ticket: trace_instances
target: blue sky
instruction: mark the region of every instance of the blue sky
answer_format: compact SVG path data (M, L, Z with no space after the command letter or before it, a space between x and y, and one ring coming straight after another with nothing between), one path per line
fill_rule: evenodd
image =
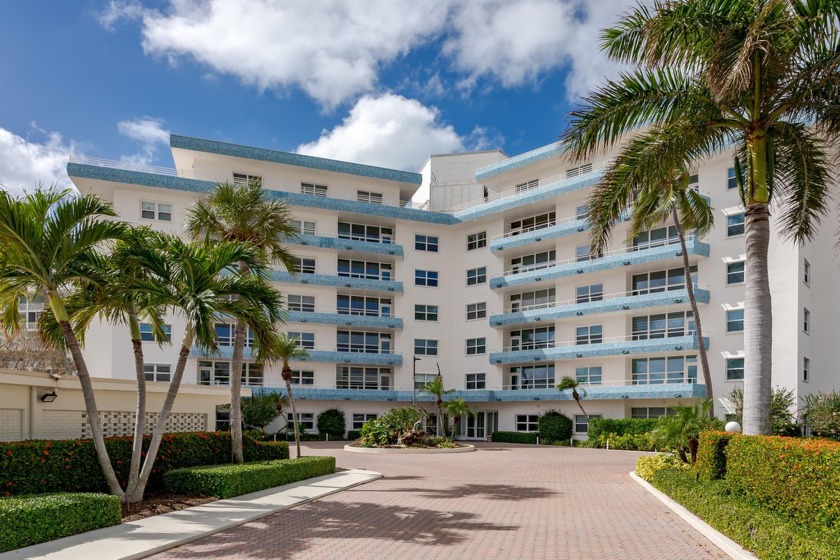
M438 0L429 3L412 0L288 0L85 0L76 2L39 0L26 2L0 2L0 69L4 84L0 91L0 183L10 189L67 180L63 172L69 153L169 167L168 133L174 133L416 171L430 153L499 148L512 155L552 142L564 131L568 113L580 95L618 71L598 53L598 31L616 20L631 0Z

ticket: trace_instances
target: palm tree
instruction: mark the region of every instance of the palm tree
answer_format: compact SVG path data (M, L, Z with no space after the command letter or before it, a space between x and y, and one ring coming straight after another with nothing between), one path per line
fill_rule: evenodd
M444 407L447 413L453 417L451 429L451 439L455 440L455 435L457 424L464 415L474 416L476 413L462 397L458 397L445 403Z
M586 396L587 393L585 389L581 387L580 382L576 379L565 375L557 386L557 388L561 393L567 390L571 390L572 397L575 401L588 422L589 418L583 407L582 408L581 398ZM583 394L584 395L579 394L578 387Z
M590 196L588 220L591 225L590 251L594 254L601 254L615 225L627 207L632 206L630 237L670 220L674 222L680 243L685 283L695 325L694 334L696 338L707 398L710 402L709 414L714 417L714 397L706 347L703 340L701 319L696 299L686 243L685 230L692 230L696 236L702 236L710 231L714 223L714 215L706 198L688 186L691 178L685 168L664 170L665 176L640 176L637 170L640 161L655 155L648 152L658 149L643 138L635 138L622 150L615 165L609 169Z
M282 361L282 377L285 383L289 402L292 409L294 434L296 447L297 457L301 457L299 425L291 386L292 372L289 362L295 358L305 358L308 354L306 349L300 346L298 341L295 337L290 338L286 333L281 333L276 339L272 345L272 355Z
M675 414L661 417L652 433L654 440L660 448L665 448L676 451L683 461L693 465L696 461L699 444L699 436L701 431L721 429L722 425L721 421L708 415L710 400L705 400L693 406L688 407L682 406L674 406Z
M438 418L436 425L436 435L441 436L441 430L446 428L443 425L444 418L443 409L445 395L453 393L454 389L445 390L441 373L439 371L438 375L431 381L425 384L420 390L435 397L436 401L436 405L439 411Z
M185 226L189 234L208 243L222 240L250 243L290 270L293 265L293 257L282 243L296 234L290 223L290 214L284 201L269 199L258 178L244 185L218 183L208 199L199 201L187 214ZM230 407L232 459L235 464L244 462L242 435L241 383L246 332L245 324L238 320L235 326L230 379L231 403ZM244 262L239 264L239 273L247 275L250 271Z
M836 102L840 88L840 3L833 1L778 0L657 0L651 9L640 4L625 15L618 24L602 33L602 48L613 61L635 66L634 70L606 84L585 99L585 107L572 113L572 122L563 140L577 160L611 147L633 130L651 146L647 157L638 159L632 172L640 178L666 176L670 170L690 167L690 163L734 146L736 150L736 175L741 183L745 209L746 278L745 293L745 434L768 434L771 392L772 322L768 269L770 226L769 204L774 204L781 219L783 236L802 244L811 238L826 209L828 183L831 177L827 152L840 131L840 114ZM614 165L621 165L621 154Z
M124 235L126 227L123 223L106 218L115 218L116 214L111 206L94 195L75 196L73 191L54 188L38 189L18 199L0 190L0 321L7 332L19 329L18 296L29 294L44 295L60 329L64 346L69 350L77 370L96 453L110 492L123 498L124 494L109 459L99 414L89 373L76 332L72 326L65 302L66 296L91 280L85 275L90 269L89 265L107 245Z

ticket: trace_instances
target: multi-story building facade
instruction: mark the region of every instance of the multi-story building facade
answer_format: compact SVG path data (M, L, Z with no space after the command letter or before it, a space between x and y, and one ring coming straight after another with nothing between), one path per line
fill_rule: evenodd
M289 313L285 329L308 349L308 357L296 362L293 381L303 426L312 430L318 412L335 406L346 411L348 430L394 406L431 401L417 389L440 371L445 385L467 400L478 413L460 424L462 438L485 438L494 430L534 431L539 413L555 408L574 418L576 435L585 435L586 420L570 397L554 388L564 375L578 379L586 389L584 405L589 416L652 417L664 414L669 406L691 403L706 396L685 283L695 282L719 415L729 413L727 395L743 380L744 264L744 214L734 182L731 154L723 153L695 169L692 181L715 207L716 226L705 238L687 238L691 278L683 274L681 249L672 225L665 224L629 239L627 222L619 223L603 256L589 255L586 201L611 155L603 153L586 162L573 164L557 143L512 158L499 151L431 156L418 174L179 136L170 137L176 170L126 168L122 163L73 159L67 170L81 192L95 192L111 202L124 220L181 235L186 210L219 181L238 182L259 178L266 189L289 204L299 236L288 244L297 259L296 271L276 270L274 280L287 298ZM773 237L770 255L774 318L774 383L793 389L798 396L839 385L834 369L840 350L830 339L838 330L838 264L834 259L833 219L828 218L813 244L800 248ZM125 329L99 324L88 337L87 357L94 376L133 377L130 343ZM217 325L222 351L212 356L194 349L185 378L186 383L227 384L229 379L232 325ZM147 378L166 382L177 357L175 349L150 343L146 349ZM279 366L260 367L247 360L244 383L283 391ZM171 317L172 337L184 331L179 317Z

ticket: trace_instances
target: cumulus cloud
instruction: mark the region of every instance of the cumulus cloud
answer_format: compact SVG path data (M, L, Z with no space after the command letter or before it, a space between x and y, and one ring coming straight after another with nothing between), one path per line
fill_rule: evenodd
M485 138L485 134L478 134L473 138L461 138L451 125L441 123L439 111L433 107L426 107L418 101L389 93L377 97L365 95L356 103L342 123L331 130L324 130L319 139L313 142L301 145L297 149L298 153L399 169L416 171L430 154L462 151L468 148L467 141L477 142L479 138Z
M142 153L121 157L122 161L133 166L142 166L151 164L160 145L168 145L170 132L164 128L164 123L163 119L145 116L117 122L117 127L120 134L138 142L142 145Z
M64 187L73 187L66 171L66 166L70 154L74 149L73 143L66 143L59 132L48 132L40 129L33 122L32 129L34 135L44 136L43 141L31 141L0 127L0 188L17 194L34 188L39 184L46 186L54 184Z

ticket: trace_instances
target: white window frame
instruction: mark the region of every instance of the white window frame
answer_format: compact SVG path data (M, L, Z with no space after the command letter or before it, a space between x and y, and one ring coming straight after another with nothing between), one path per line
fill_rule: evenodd
M516 257L511 259L509 269L512 274L522 273L531 271L544 269L553 266L556 262L556 249Z
M336 366L336 389L371 390L387 390L391 388L391 380L392 372L391 368L383 367L361 366Z
M372 420L376 420L378 416L374 413L353 413L352 416L351 429L355 431L361 430L362 426L367 422Z
M314 370L292 370L291 372L292 376L290 382L290 384L298 386L314 386Z
M415 269L415 286L434 287L439 287L439 275L438 271Z
M726 333L744 333L745 310L744 307L734 307L725 310L726 316ZM740 318L733 318L729 315L740 311ZM737 327L738 322L741 328L733 328L733 326Z
M338 352L347 352L373 354L390 354L393 350L393 338L392 333L388 332L368 331L358 331L341 329L336 331L336 347ZM346 337L346 342L341 342L340 337Z
M579 345L603 344L603 326L601 323L596 325L592 325L576 326L576 345L581 346Z
M726 381L744 381L745 365L745 358L742 356L734 356L725 358L725 375ZM740 371L740 376L736 373ZM735 362L740 362L740 365L739 365Z
M487 235L485 231L467 235L467 251L476 250L487 246Z
M811 313L808 308L803 308L803 332L810 335L811 317Z
M415 304L414 317L415 321L433 322L437 322L439 315L439 305Z
M257 181L261 184L262 182L262 177L245 173L233 172L232 176L233 178L233 185L238 186L249 186L252 182Z
M439 341L436 339L431 339L415 338L413 347L415 356L439 356Z
M810 382L810 375L811 363L810 365L811 360L807 357L803 357L803 363L802 376L803 382Z
M144 371L144 376L146 381L157 382L170 382L172 373L172 364L150 363L143 363Z
M371 192L369 191L357 190L357 201L370 204L377 204L381 205L383 202L383 197L382 193Z
M294 219L296 220L290 220L290 224L297 234L308 235L316 235L316 222L312 221L314 222Z
M487 317L487 302L477 302L475 303L466 304L466 320L470 321L483 319Z
M486 389L486 373L482 372L477 373L469 373L465 374L465 390L481 390Z
M141 211L140 216L141 220L152 221L158 221L171 223L173 220L173 205L170 203L164 203L147 200L141 200ZM146 212L152 212L152 217L145 216ZM147 208L143 205L152 205L152 208Z
M439 236L427 234L415 234L415 250L417 251L437 253L439 252Z
M292 294L288 294L286 298L287 302L287 307L289 311L293 311L311 313L315 313L315 296Z
M539 179L533 179L526 182L519 184L515 185L515 191L518 193L527 191L535 189L539 187Z
M154 335L153 325L141 322L140 325L141 342L156 342ZM165 336L164 342L171 342L172 324L165 324L162 326Z
M301 182L301 194L306 194L319 197L327 197L328 186L324 185L317 185L319 184Z
M466 285L469 286L485 284L487 280L487 270L486 266L466 270Z
M381 317L392 317L393 304L392 299L372 296L366 296L351 294L343 294L339 293L336 297L336 313L342 315ZM346 298L348 306L342 306L340 299ZM361 303L361 307L354 305ZM372 304L373 310L368 306Z
M393 228L391 227L374 225L343 221L338 222L337 237L340 239L346 239L371 243L388 244L393 243Z
M520 415L515 415L515 431L527 433L538 432L538 428L539 414L522 414Z
M391 281L393 278L393 264L375 261L367 261L355 259L349 259L339 258L337 261L337 276L341 277L358 278L373 280ZM368 271L371 269L375 269L375 274ZM346 270L341 270L343 265ZM357 271L360 266L362 271Z
M589 414L588 417L583 415L575 415L574 420L574 434L584 434L588 433L588 425L591 420L597 418L602 418L602 414ZM583 429L581 430L581 426Z
M811 264L807 259L803 259L803 281L805 285L810 286L811 268Z
M300 430L306 430L313 431L315 428L315 424L314 413L306 413L301 412L297 413L298 419L298 426ZM292 412L288 412L286 417L287 419L287 430L293 429L294 416Z
M465 350L467 356L477 355L481 355L486 354L486 337L477 337L475 338L470 338L465 340Z
M556 225L556 211L551 211L538 214L517 220L512 221L509 225L507 235L514 236L533 231L550 227Z
M746 269L745 264L745 260L738 260L734 261L726 262L726 285L737 285L745 283L745 273ZM730 268L734 265L740 265L742 270L733 272ZM741 278L739 281L732 281L733 276L737 278L739 274Z
M726 227L726 238L733 238L745 235L745 212L741 211L742 212L735 212L726 214L726 218L727 222ZM741 222L730 223L730 219L741 217ZM733 234L733 228L735 229Z
M600 385L603 381L603 367L599 365L592 365L588 366L577 366L575 369L575 379L580 383L591 385Z
M311 257L298 257L292 257L293 263L292 272L299 274L315 274L316 270L316 259Z
M575 289L575 302L578 304L595 302L603 300L604 292L603 282L593 284L578 286ZM585 289L585 294L580 293Z
M310 350L314 350L315 346L315 332L299 331L287 331L287 337L290 339L297 339L298 346Z

